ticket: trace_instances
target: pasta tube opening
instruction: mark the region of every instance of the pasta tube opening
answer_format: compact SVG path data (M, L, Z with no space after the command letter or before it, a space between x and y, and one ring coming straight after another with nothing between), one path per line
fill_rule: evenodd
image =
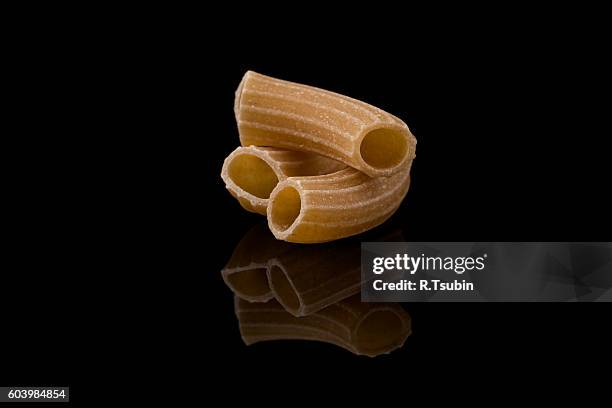
M271 197L269 205L270 222L274 233L274 230L283 231L289 230L292 225L296 222L301 212L301 198L299 192L293 187L287 186L280 189L276 192L275 196Z
M390 177L371 178L355 169L349 168L333 173L316 177L292 177L280 182L270 196L268 208L268 222L271 231L277 239L298 243L318 243L327 242L358 234L371 229L385 222L398 209L410 186L410 162L403 167L402 171Z
M355 332L355 347L363 354L377 354L384 350L391 349L399 343L403 343L406 334L405 323L393 310L377 310L367 315L359 324Z
M244 154L235 157L229 164L229 176L237 186L248 193L260 198L265 199L269 198L270 194L277 184L279 180L273 169L264 161L256 156Z
M249 71L244 76L236 92L234 109L239 131L241 144L245 146L264 146L309 152L332 158L365 173L371 177L390 176L398 172L415 157L416 140L405 123L398 118L380 109L349 97L314 87L281 80Z
M399 165L408 155L408 144L405 135L399 131L391 129L379 128L371 131L366 134L361 141L360 148L361 157L366 164L377 169L384 169L393 168Z
M273 148L249 146L237 148L225 159L221 174L228 190L246 210L264 215L266 216L269 196L278 183L290 177L299 176L313 176L331 173L346 167L343 163L312 153L297 152Z
M295 290L285 274L278 266L272 266L269 271L270 283L270 287L273 288L278 301L291 313L296 316L301 307L301 302L297 295Z

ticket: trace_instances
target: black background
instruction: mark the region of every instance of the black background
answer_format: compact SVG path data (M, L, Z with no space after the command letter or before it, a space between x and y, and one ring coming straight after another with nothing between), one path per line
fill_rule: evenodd
M214 262L206 273L206 294L214 308L205 320L215 324L214 352L228 357L227 372L255 373L240 383L247 387L263 387L271 381L287 385L308 383L313 373L317 373L316 384L333 384L347 380L367 380L367 373L385 373L399 382L415 373L461 377L468 368L480 374L520 370L524 380L566 374L574 370L586 370L605 361L610 338L605 322L610 314L608 305L584 304L405 304L413 319L413 333L402 350L375 359L359 358L333 346L306 342L264 343L245 347L240 339L230 291L224 287L218 274L242 235L260 217L245 213L224 189L218 175L223 158L238 145L232 109L233 91L246 70L325 88L369 102L406 120L418 141L411 188L403 204L390 223L399 226L407 240L462 241L610 241L610 169L608 144L600 126L603 110L595 95L601 92L601 65L597 46L557 32L549 38L523 37L514 29L507 32L436 37L434 29L423 32L394 33L393 42L362 36L357 39L339 36L324 47L310 39L290 46L273 35L265 50L250 46L247 38L239 55L229 55L218 68L215 84L207 84L215 102L214 158L205 170L223 228L217 229Z
M375 25L346 21L337 31L332 17L315 25L294 19L281 24L256 24L245 11L226 31L209 30L203 21L168 26L145 22L146 27L117 37L95 33L83 43L69 30L56 37L33 36L29 41L46 68L43 78L34 64L23 63L30 95L60 95L42 106L26 105L38 115L24 115L26 130L16 134L19 167L10 167L12 218L18 225L7 246L7 272L3 287L4 322L16 328L1 330L6 357L0 366L3 384L70 384L82 399L95 382L155 376L153 384L180 379L208 390L218 384L237 383L253 400L266 401L266 385L329 387L352 380L368 380L373 373L396 379L417 375L462 376L467 366L482 373L519 369L529 378L602 364L609 358L609 306L600 304L405 304L413 319L413 334L400 351L371 360L328 345L309 342L265 343L247 347L241 342L230 293L219 274L241 237L261 218L243 211L225 190L219 175L223 159L239 144L232 108L234 91L246 70L329 89L371 103L405 120L418 140L410 191L391 223L401 228L406 241L610 241L610 163L602 97L608 89L597 23L578 34L564 25L537 29L541 20L519 23L484 22L479 28L433 17L425 24L398 14ZM61 362L49 357L50 353L65 356ZM28 322L42 316L37 327Z

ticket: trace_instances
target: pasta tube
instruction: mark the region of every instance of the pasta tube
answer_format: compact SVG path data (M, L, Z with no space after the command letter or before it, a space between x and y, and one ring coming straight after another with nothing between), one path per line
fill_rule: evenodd
M301 151L308 151L338 160L371 176L389 176L403 169L415 156L416 140L405 123L396 117L366 103L325 90L281 80L248 71L244 76L236 92L234 108L242 146L269 146Z
M306 176L326 174L336 171L347 166L339 162L322 156L310 153L290 151L281 149L250 146L252 147L240 147L233 151L224 161L221 175L229 191L246 210L265 215L270 194L278 182L292 176Z
M403 346L411 331L411 316L397 303L361 303L358 294L306 317L296 317L286 312L278 302L271 300L266 303L250 303L236 297L234 305L242 338L246 345L264 341L297 339L326 342L343 348L355 354L373 357L390 352Z
M361 233L383 223L397 210L408 190L410 182L410 161L396 174L390 177L371 178L355 169L347 168L331 174L312 177L292 177L278 183L270 195L267 212L269 228L277 239L298 243L311 243L326 242Z

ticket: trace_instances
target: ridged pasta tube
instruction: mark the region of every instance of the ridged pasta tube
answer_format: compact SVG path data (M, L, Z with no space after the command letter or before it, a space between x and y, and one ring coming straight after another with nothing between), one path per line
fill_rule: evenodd
M242 145L270 146L300 151L309 151L338 160L373 177L380 176L389 176L400 171L415 157L416 140L404 122L392 115L368 104L342 95L313 87L281 80L248 71L244 76L236 92L234 108Z
M279 183L270 194L267 213L269 228L277 239L298 243L316 243L330 241L358 234L381 224L389 218L396 211L407 192L410 184L410 161L397 173L390 177L371 178L352 168L347 168L331 174L312 177L293 177Z
M326 174L336 171L347 166L339 162L316 154L272 148L250 146L237 148L225 159L221 174L228 190L246 210L265 215L270 194L278 182L292 176L306 176Z

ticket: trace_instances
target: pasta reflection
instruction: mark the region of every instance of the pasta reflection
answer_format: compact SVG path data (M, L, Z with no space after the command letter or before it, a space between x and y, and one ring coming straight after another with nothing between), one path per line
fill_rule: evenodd
M331 343L344 348L356 354L374 356L391 351L401 346L410 334L410 315L398 304L360 302L360 242L356 240L347 240L324 244L303 246L276 240L263 223L249 231L238 244L222 273L225 282L235 295L235 309L243 339L247 345L266 340L293 339L316 340ZM380 237L368 237L369 240L402 240L401 233L393 232Z
M274 340L310 340L330 343L343 348L355 354L373 357L390 352L402 346L411 332L411 322L409 314L397 303L361 303L359 295L355 295L308 316L298 318L287 312L280 303L274 300L263 303L252 303L235 296L235 310L239 323L240 332L245 344L250 345L258 342Z

